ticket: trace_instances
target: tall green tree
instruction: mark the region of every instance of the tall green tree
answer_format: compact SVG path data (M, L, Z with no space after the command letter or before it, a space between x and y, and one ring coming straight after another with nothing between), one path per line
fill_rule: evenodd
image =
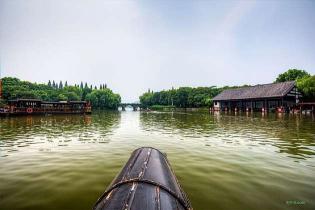
M277 82L294 81L298 79L300 79L304 77L309 77L310 75L309 73L304 70L294 69L289 69L289 70L281 74L280 73L276 79L276 83Z
M59 84L59 89L63 89L63 84L61 80Z
M112 109L116 109L120 103L121 101L121 99L119 95L118 94L114 94L111 90L108 89L104 90L100 90L94 89L92 92L86 95L86 100L90 101L91 102L93 107L105 108Z
M154 105L152 102L152 100L153 94L149 92L147 92L145 93L139 97L141 105L144 107L148 107Z
M308 77L304 77L300 79L297 80L297 88L301 91L303 95L303 99L307 101L314 101L315 99L315 75Z

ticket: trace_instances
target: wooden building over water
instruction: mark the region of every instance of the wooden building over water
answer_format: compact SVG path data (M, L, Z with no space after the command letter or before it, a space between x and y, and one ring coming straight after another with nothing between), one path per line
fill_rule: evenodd
M287 82L275 83L245 87L234 89L225 90L213 98L214 106L214 110L219 111L226 111L230 110L237 111L241 110L244 111L262 111L264 112L269 111L286 112L296 107L299 102L301 95L297 90L296 85L294 81L289 81Z

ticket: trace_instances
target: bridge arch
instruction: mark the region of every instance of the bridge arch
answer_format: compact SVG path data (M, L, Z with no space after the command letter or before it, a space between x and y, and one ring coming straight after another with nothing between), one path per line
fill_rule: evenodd
M119 109L121 106L122 111L125 111L127 106L131 106L133 109L133 111L141 110L141 104L139 103L120 103L118 107Z

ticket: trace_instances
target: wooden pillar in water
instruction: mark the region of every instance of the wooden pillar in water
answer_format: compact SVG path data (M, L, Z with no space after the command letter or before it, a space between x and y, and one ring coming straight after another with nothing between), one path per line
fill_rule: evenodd
M268 102L269 101L265 100L265 112L268 112L269 108L268 106Z
M284 106L283 99L282 97L281 102L281 106Z

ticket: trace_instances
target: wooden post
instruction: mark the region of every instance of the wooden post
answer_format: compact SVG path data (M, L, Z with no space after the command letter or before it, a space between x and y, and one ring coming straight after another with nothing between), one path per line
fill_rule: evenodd
M282 97L281 102L281 106L284 106L283 99Z

